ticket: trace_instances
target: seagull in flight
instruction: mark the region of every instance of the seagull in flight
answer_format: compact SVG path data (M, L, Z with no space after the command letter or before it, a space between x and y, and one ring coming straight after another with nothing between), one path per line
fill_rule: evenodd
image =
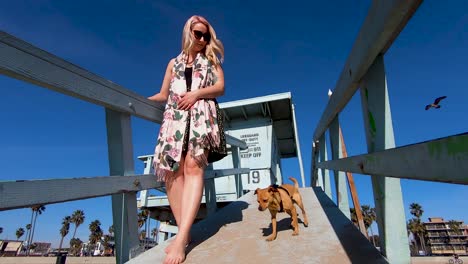
M436 108L440 108L441 106L439 105L440 101L446 98L448 96L443 96L436 98L433 103L425 106L425 110L428 110L433 107Z

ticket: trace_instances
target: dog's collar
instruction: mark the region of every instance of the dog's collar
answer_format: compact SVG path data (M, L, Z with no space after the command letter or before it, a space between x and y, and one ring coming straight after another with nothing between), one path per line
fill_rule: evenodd
M289 196L291 197L291 195L287 189L281 186L275 184L270 186L276 189L281 189L285 191L288 195Z

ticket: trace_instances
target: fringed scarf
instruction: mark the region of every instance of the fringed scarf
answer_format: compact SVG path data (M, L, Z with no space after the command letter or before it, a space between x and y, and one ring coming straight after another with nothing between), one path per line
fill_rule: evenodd
M172 75L169 94L155 150L153 165L158 181L164 181L167 177L171 177L179 169L181 157L183 149L183 144L188 118L190 118L190 126L187 150L201 168L209 164L205 155L205 151L220 145L220 133L217 120L217 115L215 101L208 99L201 99L197 101L189 111L182 110L178 110L178 103L183 93L187 92L187 88L185 76L185 70L187 55L181 53L175 60L174 66L172 70ZM214 66L203 54L198 53L193 64L191 91L204 88L213 85L216 81L216 77L213 71Z

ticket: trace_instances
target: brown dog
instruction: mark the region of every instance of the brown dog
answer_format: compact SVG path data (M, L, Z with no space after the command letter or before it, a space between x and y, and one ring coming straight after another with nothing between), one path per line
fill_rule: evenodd
M270 241L275 240L277 236L277 225L276 216L278 212L286 212L292 217L293 236L298 235L299 231L297 213L294 203L298 205L302 211L303 221L305 227L308 227L308 219L302 202L302 198L299 192L299 186L297 180L291 177L288 178L294 182L294 186L288 184L284 184L280 186L272 185L267 188L262 189L258 188L255 191L259 205L258 210L263 211L268 208L271 214L272 230L272 234L265 240Z

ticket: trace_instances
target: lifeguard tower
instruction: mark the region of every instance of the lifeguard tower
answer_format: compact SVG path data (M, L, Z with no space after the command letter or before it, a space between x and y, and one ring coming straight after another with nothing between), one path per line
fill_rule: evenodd
M221 103L220 108L224 116L224 123L226 135L243 140L247 144L247 148L243 150L238 154L228 146L228 156L212 164L207 168L205 178L209 175L205 183L205 188L201 206L197 216L196 221L204 218L209 214L237 199L245 193L260 188L264 188L272 184L283 184L281 165L281 159L297 157L301 174L299 178L295 176L303 188L305 185L303 167L294 109L290 92ZM138 201L138 207L143 208L150 211L150 217L160 222L158 242L162 242L178 231L166 196L149 194L149 191L141 191ZM145 163L145 174L151 173L152 155L138 157ZM221 173L230 168L234 168L239 165L244 170L237 170L237 175L228 175ZM215 195L216 199L207 199L210 193ZM164 187L157 190L165 194Z

